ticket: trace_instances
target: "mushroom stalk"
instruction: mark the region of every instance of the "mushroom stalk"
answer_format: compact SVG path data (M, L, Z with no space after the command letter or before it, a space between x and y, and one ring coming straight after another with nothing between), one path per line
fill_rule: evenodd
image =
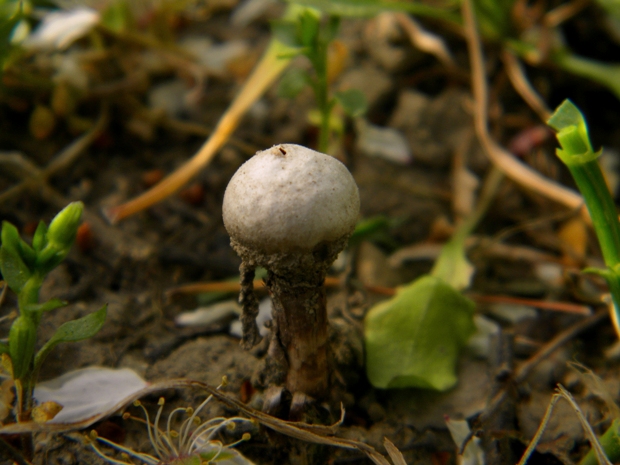
M325 289L322 282L316 283L289 283L271 272L266 281L273 303L273 322L272 344L278 344L286 356L288 367L285 384L287 389L292 393L301 392L315 398L321 399L327 397L331 370L328 361L328 324Z
M352 177L344 165L334 158L297 145L283 144L259 153L243 165L232 178L225 193L223 210L224 222L231 237L231 245L241 257L242 292L240 298L244 308L242 346L249 348L259 341L258 332L254 320L257 305L251 287L254 267L263 266L269 271L265 281L273 302L273 315L269 353L275 363L284 369L281 379L291 393L303 393L316 399L324 399L328 396L330 373L326 297L323 283L328 269L345 245L355 226L359 210L359 193Z

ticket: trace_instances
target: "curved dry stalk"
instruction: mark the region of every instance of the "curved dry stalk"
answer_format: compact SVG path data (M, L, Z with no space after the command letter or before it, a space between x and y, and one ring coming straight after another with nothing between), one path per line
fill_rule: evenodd
M123 219L147 208L161 201L178 190L190 180L211 161L217 152L226 142L239 123L245 113L277 78L290 62L290 58L283 58L279 56L282 51L279 43L273 39L269 47L235 99L219 121L213 133L196 154L175 171L152 188L129 201L121 205L105 209L104 214L108 221L113 224Z
M539 173L516 159L513 155L494 141L491 137L488 130L488 91L484 71L484 64L480 39L477 29L471 0L464 0L462 11L464 22L464 31L469 50L472 73L472 88L475 101L474 122L476 133L487 155L493 164L511 179L522 186L541 195L573 209L580 209L583 218L589 220L589 215L582 198L579 194L543 176Z
M394 13L394 18L407 35L414 46L421 50L434 56L448 68L455 68L456 64L450 52L444 39L441 37L424 29L412 16L404 13Z
M580 408L571 394L559 383L551 400L539 427L523 455L521 459L517 465L525 465L540 440L549 421L554 408L557 402L563 398L571 405L581 424L596 455L599 465L613 465L607 457L599 441Z
M574 1L562 4L546 13L541 22L548 28L556 28L562 23L579 13L582 10L590 4L589 0L574 0Z
M524 70L516 55L507 49L504 49L501 56L508 76L514 88L533 111L535 111L541 120L545 122L550 118L552 113L546 104L531 85L525 74Z

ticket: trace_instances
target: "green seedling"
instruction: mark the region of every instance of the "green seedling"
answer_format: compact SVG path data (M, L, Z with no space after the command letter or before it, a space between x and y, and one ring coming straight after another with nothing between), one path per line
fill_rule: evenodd
M34 234L32 245L27 244L20 236L16 227L8 222L2 222L0 254L0 270L7 285L17 294L19 314L10 329L8 343L0 343L0 353L8 355L16 392L16 421L21 422L31 420L33 405L32 393L41 367L47 355L59 343L77 341L89 338L98 332L106 319L106 305L97 311L79 319L67 322L60 326L52 337L37 351L37 330L43 314L66 305L64 301L53 299L43 303L39 302L39 293L45 277L66 258L75 239L83 210L83 205L80 201L69 205L54 218L48 227L44 222L40 222Z
M160 420L162 416L165 400L161 397L158 403L159 408L152 424L148 412L141 402L135 401L134 406L141 408L145 416L145 421L134 417L127 413L123 414L124 419L132 419L145 422L150 442L156 455L138 452L98 436L93 429L87 440L94 452L108 462L120 465L131 465L135 462L115 459L107 455L98 447L97 442L117 450L147 465L195 465L216 463L250 465L252 464L239 453L233 450L235 446L250 439L251 435L247 431L242 434L240 439L230 444L224 444L217 439L218 434L225 430L231 432L237 430L241 424L254 429L254 424L251 420L240 417L219 417L202 420L199 415L205 406L214 398L211 394L195 409L191 407L175 409L170 413L164 431L160 427ZM187 416L182 422L178 430L173 429L175 417L182 414ZM227 383L225 378L217 390Z
M340 21L339 16L328 16L323 19L319 11L307 7L300 15L291 20L281 20L273 23L273 32L275 37L290 49L282 55L287 58L298 56L305 56L312 64L313 74L295 67L285 74L280 85L280 95L286 97L295 97L304 87L309 86L313 89L319 114L319 133L318 150L323 153L328 152L330 134L333 128L341 126L332 119L332 109L338 103L347 115L354 117L362 115L366 111L367 103L364 95L360 90L352 89L330 94L329 87L328 64L328 51L330 45L337 35Z
M378 304L369 310L364 321L364 336L366 352L366 369L368 377L373 386L380 388L394 388L415 387L444 391L454 386L457 381L455 369L459 353L475 330L473 319L475 304L459 292L469 286L473 269L465 255L465 240L470 235L485 213L503 177L497 170L492 170L487 177L476 210L459 226L451 239L443 248L431 272L398 289L394 297Z
M547 123L557 131L557 138L562 148L556 151L557 155L570 171L583 197L591 217L592 221L602 252L606 269L588 268L583 271L602 276L607 282L611 292L614 305L610 307L612 320L618 336L620 337L620 226L615 205L597 160L603 150L594 151L591 144L587 125L585 119L577 107L569 100L565 100L557 109Z

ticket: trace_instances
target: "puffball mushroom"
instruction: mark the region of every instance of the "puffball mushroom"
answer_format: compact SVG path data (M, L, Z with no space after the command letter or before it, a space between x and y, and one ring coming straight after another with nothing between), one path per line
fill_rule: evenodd
M327 271L355 228L360 206L358 189L348 169L333 157L294 144L281 144L260 152L242 165L229 182L224 196L223 211L224 224L231 237L231 245L242 259L241 270L242 289L240 299L244 309L242 317L244 347L250 348L260 340L254 318L259 308L252 289L255 268L262 265L268 272L265 282L273 301L273 317L269 353L285 370L285 385L293 393L300 392L316 398L324 398L328 391L329 370L327 352L328 344L326 300L323 284Z

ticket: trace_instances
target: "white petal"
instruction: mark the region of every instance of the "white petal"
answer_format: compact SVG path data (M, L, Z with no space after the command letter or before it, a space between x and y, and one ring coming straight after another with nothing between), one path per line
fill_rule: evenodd
M84 7L80 7L67 11L53 12L46 15L42 21L32 34L25 40L24 46L33 48L52 49L63 49L85 34L95 25L99 22L100 16L98 12L92 9Z

